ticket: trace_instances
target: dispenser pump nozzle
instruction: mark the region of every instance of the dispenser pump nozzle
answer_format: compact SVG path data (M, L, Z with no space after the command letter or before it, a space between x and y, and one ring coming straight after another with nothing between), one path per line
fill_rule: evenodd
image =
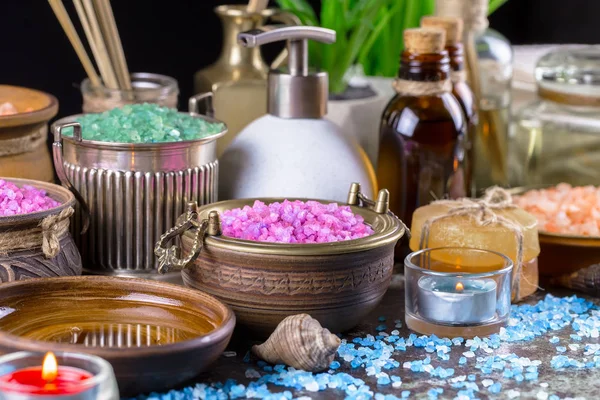
M328 75L324 72L310 71L308 64L308 40L314 40L325 43L334 43L336 39L336 33L332 30L318 27L277 25L279 26L264 26L260 28L238 34L238 42L245 47L255 47L265 44L284 40L288 40L288 70L272 70L269 74L268 87L268 113L283 118L322 118L327 112L328 88Z

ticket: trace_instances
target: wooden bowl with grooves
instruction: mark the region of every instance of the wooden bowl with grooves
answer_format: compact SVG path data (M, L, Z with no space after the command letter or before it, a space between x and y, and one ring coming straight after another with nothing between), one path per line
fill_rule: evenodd
M112 364L122 396L131 396L154 391L164 391L194 378L220 356L230 340L235 324L235 316L228 307L213 297L199 291L161 282L139 279L96 276L39 279L0 285L0 353L23 351L63 351L89 353L102 357Z

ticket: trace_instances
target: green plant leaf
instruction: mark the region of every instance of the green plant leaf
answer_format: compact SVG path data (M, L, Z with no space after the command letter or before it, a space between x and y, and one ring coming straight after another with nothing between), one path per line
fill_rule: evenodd
M509 0L490 0L488 11L488 15L490 15L494 12L500 7L508 1Z
M334 93L338 93L345 90L344 74L357 59L361 48L374 28L374 21L379 9L384 6L390 0L370 0L368 6L363 9L359 25L353 29L349 39L347 48L344 52L340 54L335 64L330 71L330 91Z
M305 25L318 26L319 23L315 12L308 2L305 0L276 0L278 6L282 9L290 11L297 15Z
M379 38L384 29L388 26L390 21L401 9L403 5L401 2L397 2L397 4L390 9L386 11L382 17L378 19L378 22L368 39L362 47L360 51L359 59L365 57L372 49L374 44ZM378 14L381 16L381 13Z

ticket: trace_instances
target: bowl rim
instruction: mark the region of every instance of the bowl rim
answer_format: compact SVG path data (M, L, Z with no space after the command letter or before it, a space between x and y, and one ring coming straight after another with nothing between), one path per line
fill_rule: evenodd
M251 205L256 201L261 201L266 204L287 200L292 201L314 201L324 204L336 203L341 206L347 206L351 208L354 214L358 214L365 218L364 222L373 228L372 223L377 222L382 223L382 230L362 238L335 242L309 244L299 243L294 244L263 242L239 239L221 235L217 236L206 236L204 240L206 244L213 247L247 253L294 256L329 255L359 252L373 249L397 242L406 233L404 227L398 218L389 214L380 214L368 208L331 200L300 198L295 197L281 198L262 197L260 198L227 200L205 205L198 209L198 219L205 219L211 211L215 210L220 212L226 209L231 209L247 205ZM187 241L191 240L194 236L190 231L186 231L181 237ZM367 221L366 215L372 220Z
M65 142L75 146L79 146L90 147L113 150L160 151L168 149L185 148L191 145L200 144L207 144L215 141L228 133L228 127L224 122L208 116L201 114L177 111L178 113L200 119L213 124L223 124L223 129L217 133L198 139L168 142L148 143L137 143L115 142L102 141L82 139L81 141L76 140L73 136L61 135L61 139ZM88 114L80 113L61 118L53 123L50 128L52 133L56 138L59 126L68 123L77 122L76 119Z
M33 186L37 189L45 190L47 195L56 201L61 203L57 206L46 210L30 213L20 214L9 216L0 216L0 228L7 226L12 226L16 223L22 223L41 220L47 216L60 213L64 209L70 206L73 208L76 202L74 195L67 189L62 186L53 183L36 180L11 177L0 177L0 180L4 180L13 183L21 188L25 185ZM60 201L56 199L57 196L66 197L65 201Z
M23 86L7 85L0 84L0 87L16 90L33 92L49 100L48 105L34 110L10 115L0 116L0 128L9 128L33 124L51 120L58 112L58 99L51 94L35 89Z
M42 278L4 283L0 287L0 294L3 289L18 286L70 281L75 283L86 281L97 281L103 284L126 281L132 285L153 286L159 286L163 288L170 288L180 292L210 299L220 305L225 312L222 324L206 334L191 339L169 344L157 346L122 348L89 347L73 344L55 343L30 339L4 332L0 330L0 348L13 348L17 351L39 351L39 346L44 344L54 351L87 353L102 357L117 358L126 358L157 355L157 353L179 353L191 349L208 348L232 336L236 321L235 314L229 306L215 297L197 289L193 289L174 284L144 279L109 276L71 276L65 277Z
M508 256L499 252L492 250L470 247L448 246L441 247L425 248L412 252L405 257L403 265L406 270L406 268L420 272L428 276L451 277L459 277L468 276L469 279L476 278L484 278L502 275L512 274L514 263ZM442 250L457 250L455 249L493 254L503 259L506 264L504 268L492 271L471 273L463 271L459 272L446 272L430 270L419 266L413 263L411 259L424 253Z

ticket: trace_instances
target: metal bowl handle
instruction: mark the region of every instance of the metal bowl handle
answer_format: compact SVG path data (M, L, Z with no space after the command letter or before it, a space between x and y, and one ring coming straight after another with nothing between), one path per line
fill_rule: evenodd
M81 125L75 121L70 123L65 123L54 127L53 158L55 170L62 185L71 191L77 200L83 213L83 226L81 232L82 235L86 233L89 227L90 221L90 211L84 198L73 186L67 176L64 166L62 134L62 129L72 127L73 129L73 136L77 142L82 142L82 132Z
M204 239L206 235L216 236L221 234L220 221L217 211L211 211L207 219L200 221L198 220L197 205L194 201L187 204L187 211L184 219L174 227L162 235L156 244L154 252L158 259L159 264L158 271L161 274L165 274L173 269L180 270L187 268L199 256L204 244ZM167 247L169 242L192 228L196 229L194 239L188 255L182 259L180 257L181 249L175 245Z
M204 93L198 94L191 97L188 102L188 109L189 113L196 114L201 114L200 109L200 103L203 102L205 106L205 111L204 115L213 118L215 113L213 105L213 92L208 92Z
M405 230L407 238L410 240L411 236L410 230L403 221L394 214L389 208L389 191L386 189L381 189L378 193L377 199L374 201L365 196L360 190L360 184L355 182L351 184L348 196L347 203L350 205L366 207L371 209L379 214L387 214L397 219Z

